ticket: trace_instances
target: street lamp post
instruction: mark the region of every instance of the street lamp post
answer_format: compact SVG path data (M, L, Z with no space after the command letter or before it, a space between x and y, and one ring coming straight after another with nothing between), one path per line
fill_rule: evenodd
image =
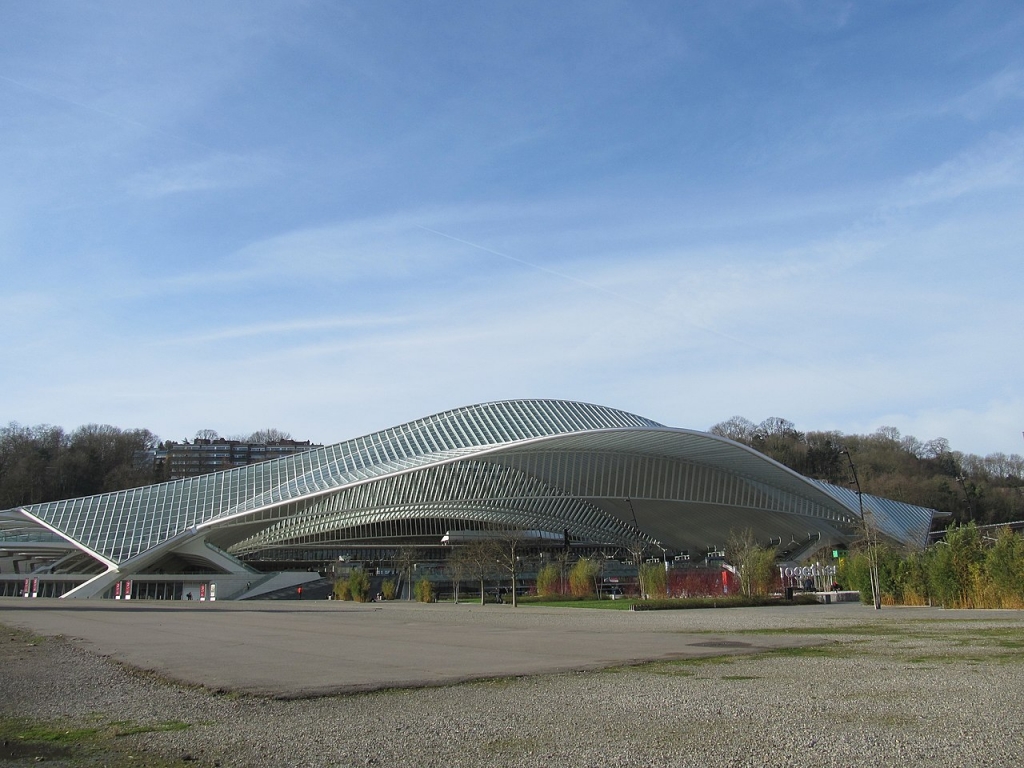
M840 453L846 455L856 484L860 516L863 525L868 546L868 557L869 575L871 586L874 609L879 611L881 607L881 601L878 562L877 557L877 543L875 539L873 526L869 524L863 504L863 495L855 465L849 450L843 449Z
M644 545L641 531L638 524L634 507L630 497L626 497L625 500L630 510L633 520L636 538L631 550L635 563L637 571L637 583L640 599L646 599L646 592L642 572Z

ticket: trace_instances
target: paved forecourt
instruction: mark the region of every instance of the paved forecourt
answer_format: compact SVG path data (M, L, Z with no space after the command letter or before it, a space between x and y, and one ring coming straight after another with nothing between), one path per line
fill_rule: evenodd
M33 600L0 597L0 623L48 636L61 635L83 648L178 681L218 689L286 697L295 697L395 687L443 685L472 679L584 670L647 661L754 652L818 642L819 638L796 635L736 634L745 630L819 627L834 632L844 625L938 614L930 609L888 609L880 612L858 605L637 612L527 606L516 609L502 605L388 603L364 604L329 601L187 603Z

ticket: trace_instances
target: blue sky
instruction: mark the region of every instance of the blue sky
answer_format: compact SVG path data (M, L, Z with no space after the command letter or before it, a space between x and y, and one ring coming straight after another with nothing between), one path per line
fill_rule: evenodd
M705 429L734 415L788 418L800 429L866 433L886 424L924 441L943 436L960 451L1021 453L1024 424L1024 309L1024 6L1011 2L436 2L136 3L98 2L6 3L0 7L0 422L143 426L169 440L209 427L227 436L271 426L320 442L334 442L455 406L511 397L563 397L623 408L671 425Z

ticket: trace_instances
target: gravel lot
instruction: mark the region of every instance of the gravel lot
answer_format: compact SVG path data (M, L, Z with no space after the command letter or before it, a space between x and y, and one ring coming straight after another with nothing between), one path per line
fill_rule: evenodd
M65 753L39 751L49 765L348 766L726 766L1020 766L1024 761L1024 740L1019 723L1024 710L1024 617L1014 612L890 611L857 613L836 622L817 610L789 623L764 610L703 611L694 623L709 632L729 632L741 639L759 631L806 635L823 645L735 657L658 662L637 667L480 681L449 686L291 700L215 692L166 680L88 651L60 638L40 638L19 630L0 628L5 651L0 674L0 716L60 726L179 728L109 738L90 750L72 745ZM37 765L37 754L7 745L7 765ZM524 607L521 613L542 632L544 623Z

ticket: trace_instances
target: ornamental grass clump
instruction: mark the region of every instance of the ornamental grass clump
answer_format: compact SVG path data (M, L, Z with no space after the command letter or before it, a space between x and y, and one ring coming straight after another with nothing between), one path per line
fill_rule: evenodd
M419 602L428 603L434 602L434 590L431 582L424 578L417 582L415 589L416 598Z
M959 526L951 526L942 539L922 550L902 551L892 546L882 545L874 547L874 556L877 561L882 602L886 605L930 605L953 608L1024 609L1024 536L1004 527L995 537L984 536L974 523ZM844 585L861 592L862 602L871 600L868 550L863 548L852 552L840 562L838 578Z
M598 564L590 558L581 558L574 565L569 574L569 585L571 593L574 597L588 597L596 594L596 579L599 572Z
M536 587L537 595L543 597L549 597L561 594L561 574L558 565L551 563L547 563L538 570Z
M370 595L370 580L368 574L362 570L354 570L349 574L348 585L352 599L358 602L368 602Z
M351 591L348 580L339 580L334 583L334 587L333 591L334 595L334 599L339 600L348 601L352 599Z
M667 579L667 573L662 562L643 563L638 570L638 575L641 587L641 596L645 599L666 597Z

